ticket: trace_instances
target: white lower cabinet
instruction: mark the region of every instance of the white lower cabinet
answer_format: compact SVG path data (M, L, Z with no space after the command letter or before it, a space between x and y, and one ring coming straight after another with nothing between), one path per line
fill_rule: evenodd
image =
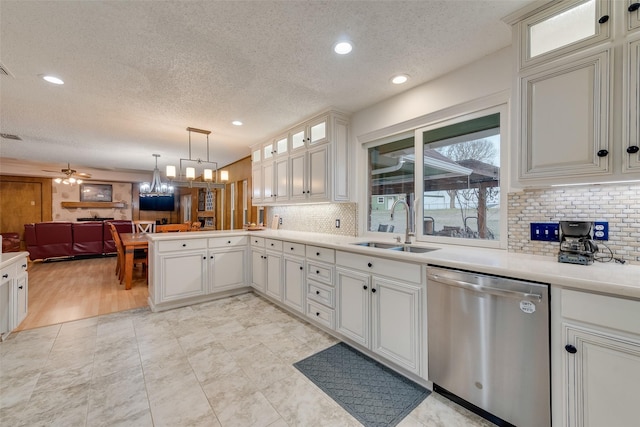
M557 327L561 330L555 335L560 338L557 349L554 372L561 373L561 391L562 401L556 400L554 414L562 413L561 425L579 427L620 426L638 426L638 385L640 381L640 301L612 297L562 289L560 293L561 307Z
M149 301L153 311L177 307L213 299L217 294L247 287L247 279L245 273L247 240L247 236L235 236L208 238L185 238L177 235L175 239L168 239L164 235L160 241L152 239L149 245L149 255L151 262L149 277Z
M266 251L265 257L266 269L266 293L276 299L280 300L282 297L282 255L280 252Z
M424 286L421 281L421 265L414 264L353 254L339 252L336 258L342 267L336 268L337 318L336 330L350 339L404 368L418 375L422 375L423 313ZM374 271L404 271L398 277L410 278L415 282L372 274L367 270L357 270L352 267L370 269Z
M27 252L20 254L16 254L14 258L4 267L0 271L0 341L4 340L25 318L27 314L28 304L28 291Z
M201 250L176 253L170 253L159 257L160 265L160 294L157 303L161 303L199 296L205 295L208 291L207 274L207 252L205 248Z
M245 247L240 248L221 250L209 250L209 292L215 292L227 290L245 286Z
M266 266L266 258L264 250L258 249L251 249L251 265L252 277L251 286L255 289L261 292L265 292L265 287L266 279L265 275L267 267Z
M639 421L637 409L638 403L638 386L640 382L640 341L635 341L599 331L565 323L566 341L567 382L569 426L597 427L610 425L623 426L637 426Z
M285 255L283 259L284 282L283 301L288 306L301 313L305 313L305 305L304 307L305 297L304 287L305 281L305 259L297 256Z

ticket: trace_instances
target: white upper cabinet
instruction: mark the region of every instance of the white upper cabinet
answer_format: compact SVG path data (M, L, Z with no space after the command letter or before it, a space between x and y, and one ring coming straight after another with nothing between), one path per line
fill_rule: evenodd
M518 151L517 181L522 187L529 187L640 179L639 118L640 109L638 43L640 32L637 24L638 12L631 1L593 0L564 0L549 3L537 9L514 14L507 18L512 25L517 69L514 86L517 102L513 103L515 147Z
M640 171L640 37L635 40L631 41L627 44L627 68L629 72L629 78L625 82L624 94L627 100L626 104L628 109L628 113L624 118L625 122L624 126L628 136L623 140L626 144L626 150L622 152L624 168L624 172L636 172Z
M627 11L628 22L627 29L629 31L640 28L640 1L636 0L628 0Z
M350 201L351 193L348 171L351 160L351 152L348 139L349 135L349 123L347 118L339 113L330 111L306 121L288 130L284 136L263 145L257 156L261 156L261 173L258 179L262 186L258 191L254 186L253 205L281 203L332 202ZM259 173L254 162L253 176ZM252 160L255 149L254 145L252 152ZM289 163L284 163L285 158Z
M521 123L521 139L524 149L521 154L521 178L580 176L592 174L601 174L609 171L610 165L608 129L608 110L610 93L608 76L609 70L609 51L605 51L578 61L564 64L529 75L523 75L521 79L521 110L523 119Z
M601 42L610 38L610 13L608 0L573 0L556 2L554 6L524 20L520 26L522 48L521 63L522 68L565 55L572 52Z

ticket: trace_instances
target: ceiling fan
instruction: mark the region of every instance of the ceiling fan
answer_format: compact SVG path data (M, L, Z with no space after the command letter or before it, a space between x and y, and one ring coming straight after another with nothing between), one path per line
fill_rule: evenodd
M62 183L66 185L80 184L83 182L83 178L87 179L91 178L91 175L86 173L80 173L75 170L70 168L70 164L68 163L66 168L61 169L60 171L65 176L54 179L54 182L58 183ZM45 172L52 172L57 173L57 171L43 170Z

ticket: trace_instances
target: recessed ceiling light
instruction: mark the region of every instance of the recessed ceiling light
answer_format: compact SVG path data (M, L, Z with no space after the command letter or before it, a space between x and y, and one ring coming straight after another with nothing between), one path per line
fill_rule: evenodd
M392 78L391 81L394 84L402 84L407 82L409 78L409 76L404 74L399 74L401 75L397 75Z
M334 50L337 54L344 55L349 53L352 51L352 47L351 43L346 41L341 41L343 42L339 42L334 46Z
M234 120L233 122L232 120L232 124L235 126L242 126L243 124L243 122L238 120Z
M63 85L64 83L65 82L61 79L57 77L49 75L44 75L42 78L46 81L53 84L59 85Z

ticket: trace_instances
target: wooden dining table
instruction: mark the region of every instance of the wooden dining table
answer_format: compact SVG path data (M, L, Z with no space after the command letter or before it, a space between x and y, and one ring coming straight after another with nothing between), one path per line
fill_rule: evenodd
M147 233L120 233L120 237L124 246L125 258L124 273L125 271L125 289L130 291L131 287L133 267L134 263L134 251L137 249L148 249L148 244Z

